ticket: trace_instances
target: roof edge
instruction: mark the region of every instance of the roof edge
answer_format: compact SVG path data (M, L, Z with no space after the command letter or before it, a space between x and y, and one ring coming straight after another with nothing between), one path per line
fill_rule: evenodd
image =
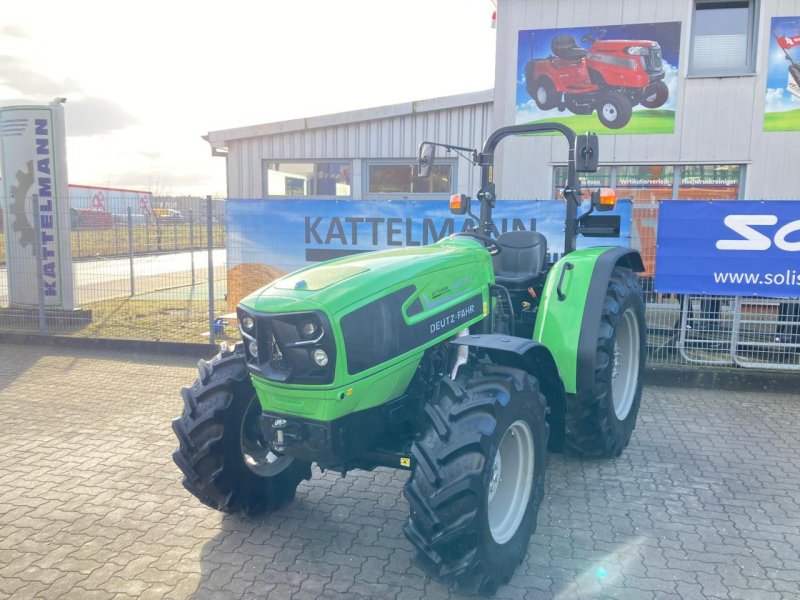
M259 137L312 129L342 125L441 110L492 102L494 98L494 88L468 93L361 109L324 115L273 122L256 125L213 131L202 137L213 147L223 147L230 141L252 137Z

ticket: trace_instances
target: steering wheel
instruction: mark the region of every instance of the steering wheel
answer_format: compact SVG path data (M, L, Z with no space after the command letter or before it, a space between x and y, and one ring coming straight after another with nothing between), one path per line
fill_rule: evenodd
M497 244L495 240L485 235L473 232L465 231L467 232L458 232L454 234L454 236L461 237L471 237L481 242L488 251L490 255L495 256L502 252L502 247Z

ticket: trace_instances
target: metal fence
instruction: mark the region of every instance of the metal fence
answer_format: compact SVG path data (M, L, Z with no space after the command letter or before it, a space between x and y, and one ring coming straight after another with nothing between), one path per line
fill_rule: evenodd
M208 198L204 209L180 214L178 218L159 218L132 214L104 216L72 215L69 235L75 296L74 307L58 308L49 306L41 289L46 250L34 214L35 198L29 198L28 218L36 231L23 251L38 259L26 262L29 271L22 273L23 281L37 282L37 298L32 302L16 303L14 290L9 290L9 267L14 268L14 259L7 265L5 238L0 240L0 330L39 331L57 335L159 341L198 342L230 341L238 338L233 302L277 275L266 268L249 277L234 268L230 283L226 250L237 251L235 238L229 241L217 200ZM800 370L800 299L791 299L696 296L656 293L653 288L658 205L634 206L631 245L641 251L646 268L643 279L647 303L648 349L650 363ZM10 234L19 242L20 227L12 221L4 223L0 238ZM272 264L271 257L264 256L263 265Z
M129 212L118 214L71 210L69 224L46 221L35 195L25 199L23 210L17 197L6 202L0 244L0 330L35 331L71 336L166 341L209 341L217 306L224 306L226 287L225 252L226 234L224 223L217 218L213 199L207 199L205 210L185 212L171 219ZM71 255L71 273L75 302L54 306L45 294L48 268L48 254L55 252L58 238L63 236ZM27 295L18 288L29 286L36 288L36 297L31 303L32 289ZM9 247L13 248L10 260L5 256ZM11 236L10 244L6 244L5 236ZM43 231L42 223L50 227Z

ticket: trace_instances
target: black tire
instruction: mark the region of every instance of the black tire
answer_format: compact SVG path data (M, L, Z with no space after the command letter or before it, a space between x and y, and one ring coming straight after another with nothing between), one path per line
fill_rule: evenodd
M601 95L596 106L597 114L599 119L604 126L610 129L619 129L625 127L631 119L633 106L631 100L624 94L616 90L608 90Z
M223 512L253 515L271 511L292 500L300 481L311 478L310 463L284 456L270 455L257 426L261 409L246 367L243 347L239 343L234 348L226 349L209 361L201 360L198 364L199 376L192 387L182 389L184 413L171 424L179 442L179 448L173 454L173 459L184 475L183 486L205 505ZM264 461L254 460L257 449ZM267 461L277 457L271 464Z
M559 103L559 95L552 81L547 76L542 76L535 80L533 87L533 92L531 95L537 106L540 110L550 110L556 107Z
M659 108L665 104L669 97L669 89L665 82L660 81L651 87L651 93L649 94L641 100L641 105L649 109Z
M411 447L416 466L403 491L411 508L404 533L416 550L415 563L429 576L466 592L492 595L500 584L507 582L516 567L525 557L529 540L535 529L539 507L543 497L547 441L544 398L540 392L537 379L518 369L486 364L474 368L463 365L457 380L441 379L436 396L425 407L425 424L421 435ZM517 473L528 473L517 487L508 488L517 479L509 478L504 488L496 460L497 454L507 432L520 431L516 439L510 438L510 444L524 445L523 437L529 440L533 456L528 459L529 470L521 460ZM490 498L496 492L503 501L495 504L494 530L491 523ZM508 489L526 490L523 494L506 503ZM499 544L493 531L504 537ZM512 507L506 512L501 511L504 506Z
M595 385L590 394L580 397L568 396L565 420L567 451L582 457L608 458L619 456L628 444L635 426L641 401L643 378L646 356L646 326L644 305L641 286L637 275L628 268L614 267L603 304L596 351L595 368ZM614 350L625 345L625 352L619 351L623 361L629 356L634 358L629 365L622 364ZM631 346L629 353L627 344L638 341L638 349ZM623 380L617 381L617 377L625 377L628 384L622 386Z

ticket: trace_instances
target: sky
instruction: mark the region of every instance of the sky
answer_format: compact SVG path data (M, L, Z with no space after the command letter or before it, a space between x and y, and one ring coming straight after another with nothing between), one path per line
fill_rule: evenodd
M158 195L225 195L225 158L211 157L210 146L200 137L211 131L490 89L494 84L495 30L491 28L492 0L405 0L398 2L367 0L230 0L226 2L171 0L126 2L42 0L4 5L0 22L0 106L49 103L56 97L65 97L69 183L148 190Z

